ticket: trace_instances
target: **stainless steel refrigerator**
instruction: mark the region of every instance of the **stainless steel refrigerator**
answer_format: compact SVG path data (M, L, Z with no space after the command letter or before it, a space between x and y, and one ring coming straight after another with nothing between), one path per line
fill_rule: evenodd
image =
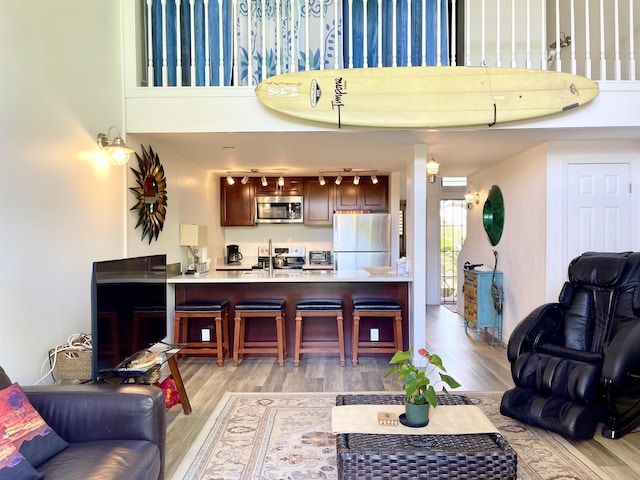
M337 270L359 270L367 266L390 266L391 258L391 218L390 214L380 213L372 213L368 214L333 214L333 245L334 265Z

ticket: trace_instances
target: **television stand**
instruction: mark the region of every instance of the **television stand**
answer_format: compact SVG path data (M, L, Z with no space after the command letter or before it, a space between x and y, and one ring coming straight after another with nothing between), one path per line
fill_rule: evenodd
M175 383L181 405L185 415L191 414L192 409L178 366L177 358L182 345L170 345L163 342L150 346L147 350L163 356L162 363L166 362L169 368L171 376ZM146 383L143 378L149 373L150 369L138 371L134 369L125 369L125 371L119 371L111 370L109 377L109 381L115 381L118 383L124 383L132 379L137 383Z

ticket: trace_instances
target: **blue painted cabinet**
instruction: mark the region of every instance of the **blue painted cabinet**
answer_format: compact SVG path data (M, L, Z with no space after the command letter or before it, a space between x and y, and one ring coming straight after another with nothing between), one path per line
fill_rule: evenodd
M494 336L498 341L502 342L502 315L497 313L494 307L494 299L492 293L492 283L493 271L464 270L464 306L465 334L469 325L475 326L477 333L477 339L480 340L482 329L486 331L491 328L490 334ZM502 293L503 277L502 272L496 271L494 280L499 289ZM502 301L502 295L500 295L500 301Z

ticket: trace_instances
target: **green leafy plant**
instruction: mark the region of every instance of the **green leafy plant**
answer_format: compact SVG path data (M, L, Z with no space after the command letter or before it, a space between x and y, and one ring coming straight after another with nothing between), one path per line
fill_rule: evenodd
M397 351L389 362L394 366L386 373L385 378L397 374L397 379L402 385L404 391L409 402L420 405L428 403L435 408L437 403L435 387L442 383L442 392L449 393L445 387L456 388L461 386L454 378L448 375L440 357L436 354L430 353L423 348L419 349L418 353L422 358L426 359L426 367L418 367L412 363L413 352L411 347L408 351ZM440 379L432 383L428 375L433 374L437 369Z

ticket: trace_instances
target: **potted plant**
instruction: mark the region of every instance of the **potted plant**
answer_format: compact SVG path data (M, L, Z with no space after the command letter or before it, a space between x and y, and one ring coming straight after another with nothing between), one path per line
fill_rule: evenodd
M426 364L423 368L412 364L413 351L411 347L408 351L397 351L389 362L394 366L386 373L385 378L395 374L400 382L405 393L405 417L400 419L402 423L411 426L425 426L428 422L429 410L430 406L436 408L437 401L435 387L442 383L442 392L448 393L446 386L457 389L461 385L452 377L448 375L440 357L436 354L429 353L426 349L422 348L417 351L420 357L426 360ZM438 370L440 379L432 383L429 376Z

